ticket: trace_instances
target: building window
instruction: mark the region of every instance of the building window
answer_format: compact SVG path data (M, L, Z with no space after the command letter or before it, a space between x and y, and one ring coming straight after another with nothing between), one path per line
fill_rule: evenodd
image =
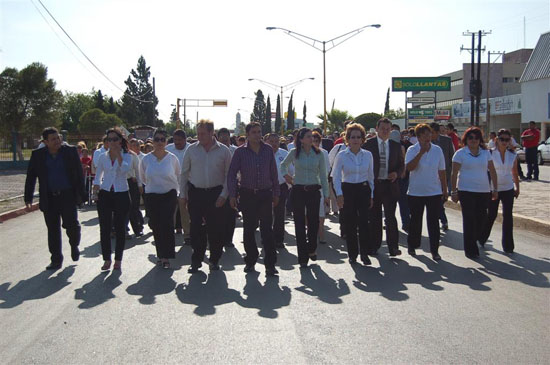
M451 83L451 87L459 85L462 85L463 83L463 79L459 79L455 80L452 80Z

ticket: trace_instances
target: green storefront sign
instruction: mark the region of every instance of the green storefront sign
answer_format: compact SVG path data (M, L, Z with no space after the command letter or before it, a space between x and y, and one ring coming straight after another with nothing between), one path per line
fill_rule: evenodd
M451 91L451 81L450 77L393 77L392 80L392 91Z
M422 108L412 108L407 110L408 112L408 119L434 119L434 115L435 115L434 109Z

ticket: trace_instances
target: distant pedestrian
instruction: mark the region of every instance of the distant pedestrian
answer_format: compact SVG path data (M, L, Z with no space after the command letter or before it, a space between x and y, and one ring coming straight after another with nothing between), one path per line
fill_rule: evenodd
M455 151L453 143L451 138L440 133L440 125L434 121L430 126L432 133L431 143L440 147L443 153L445 161L446 181L448 185L447 190L447 194L451 193L450 192L450 184L452 168L452 159L454 155ZM439 218L441 222L441 227L443 231L448 231L448 221L445 210L444 203L447 200L441 200L441 207L440 214Z
M128 174L132 166L132 154L128 152L127 142L119 129L113 128L106 132L109 150L99 155L96 164L96 173L94 181L94 193L98 193L97 207L100 226L100 235L101 247L104 263L100 270L107 271L111 266L111 230L114 224L116 238L114 270L120 270L125 245L126 221L130 207L130 200L128 180Z
M222 210L224 216L223 220L226 224L223 225L222 230L222 240L223 246L227 248L231 248L235 247L233 241L234 233L236 225L237 214L237 210L233 209L230 204L230 199L226 199ZM232 157L237 148L237 146L231 144L230 131L226 128L220 128L217 133L217 140L228 148Z
M145 187L145 204L148 212L149 220L149 224L153 232L155 242L155 246L158 260L157 263L166 269L170 269L170 259L175 258L175 245L174 216L177 204L177 200L179 189L179 176L181 172L181 166L176 156L165 149L168 135L166 131L158 129L154 132L153 139L154 148L152 152L143 157L140 167L141 180Z
M498 184L497 188L498 194L498 198L489 202L488 221L484 228L481 240L482 244L487 241L491 233L492 227L498 213L499 202L502 202L502 214L503 218L502 227L502 246L505 253L514 253L513 224L513 208L514 198L518 198L520 191L520 187L517 169L518 161L516 157L516 153L509 150L508 147L511 140L511 132L506 129L499 130L495 149L491 151L494 164L498 180Z
M537 158L538 147L540 139L540 131L536 127L536 123L533 121L529 121L529 128L522 133L521 138L523 145L525 149L525 155L527 166L527 172L526 179L529 180L539 180L539 170Z
M451 184L452 188L451 196L454 203L460 201L462 214L464 247L466 257L473 259L479 257L479 250L476 242L484 244L482 237L484 227L487 223L487 212L490 200L496 200L498 196L497 190L498 182L492 156L486 148L481 130L477 127L470 127L465 132L462 138L462 143L464 147L455 152L452 162Z
M83 169L75 146L62 145L58 130L53 127L43 129L42 136L45 147L32 151L26 175L24 200L28 211L32 208L32 203L37 177L39 182L39 209L43 212L48 232L48 245L51 256L51 261L46 270L56 270L61 268L63 260L61 230L61 220L68 236L71 249L71 259L78 262L80 253L78 248L81 236L81 228L78 221L77 208L87 197L84 187Z
M452 123L448 123L446 127L447 129L447 136L451 138L455 151L457 151L460 147L460 141L455 128L454 129L454 125Z

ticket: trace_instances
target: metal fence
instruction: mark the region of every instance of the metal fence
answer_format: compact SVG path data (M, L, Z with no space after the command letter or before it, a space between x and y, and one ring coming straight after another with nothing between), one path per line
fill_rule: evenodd
M0 161L29 161L32 150L36 148L40 143L40 137L36 136L28 135L20 136L9 138L0 137ZM17 139L17 145L15 142Z

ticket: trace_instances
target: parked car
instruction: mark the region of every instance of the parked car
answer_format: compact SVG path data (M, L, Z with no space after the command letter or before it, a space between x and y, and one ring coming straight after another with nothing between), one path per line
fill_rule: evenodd
M538 147L537 156L537 161L539 165L543 165L545 161L546 162L550 162L550 137L545 141L540 143ZM518 158L520 162L524 162L526 161L525 156L525 150L522 148L518 148L516 151Z

